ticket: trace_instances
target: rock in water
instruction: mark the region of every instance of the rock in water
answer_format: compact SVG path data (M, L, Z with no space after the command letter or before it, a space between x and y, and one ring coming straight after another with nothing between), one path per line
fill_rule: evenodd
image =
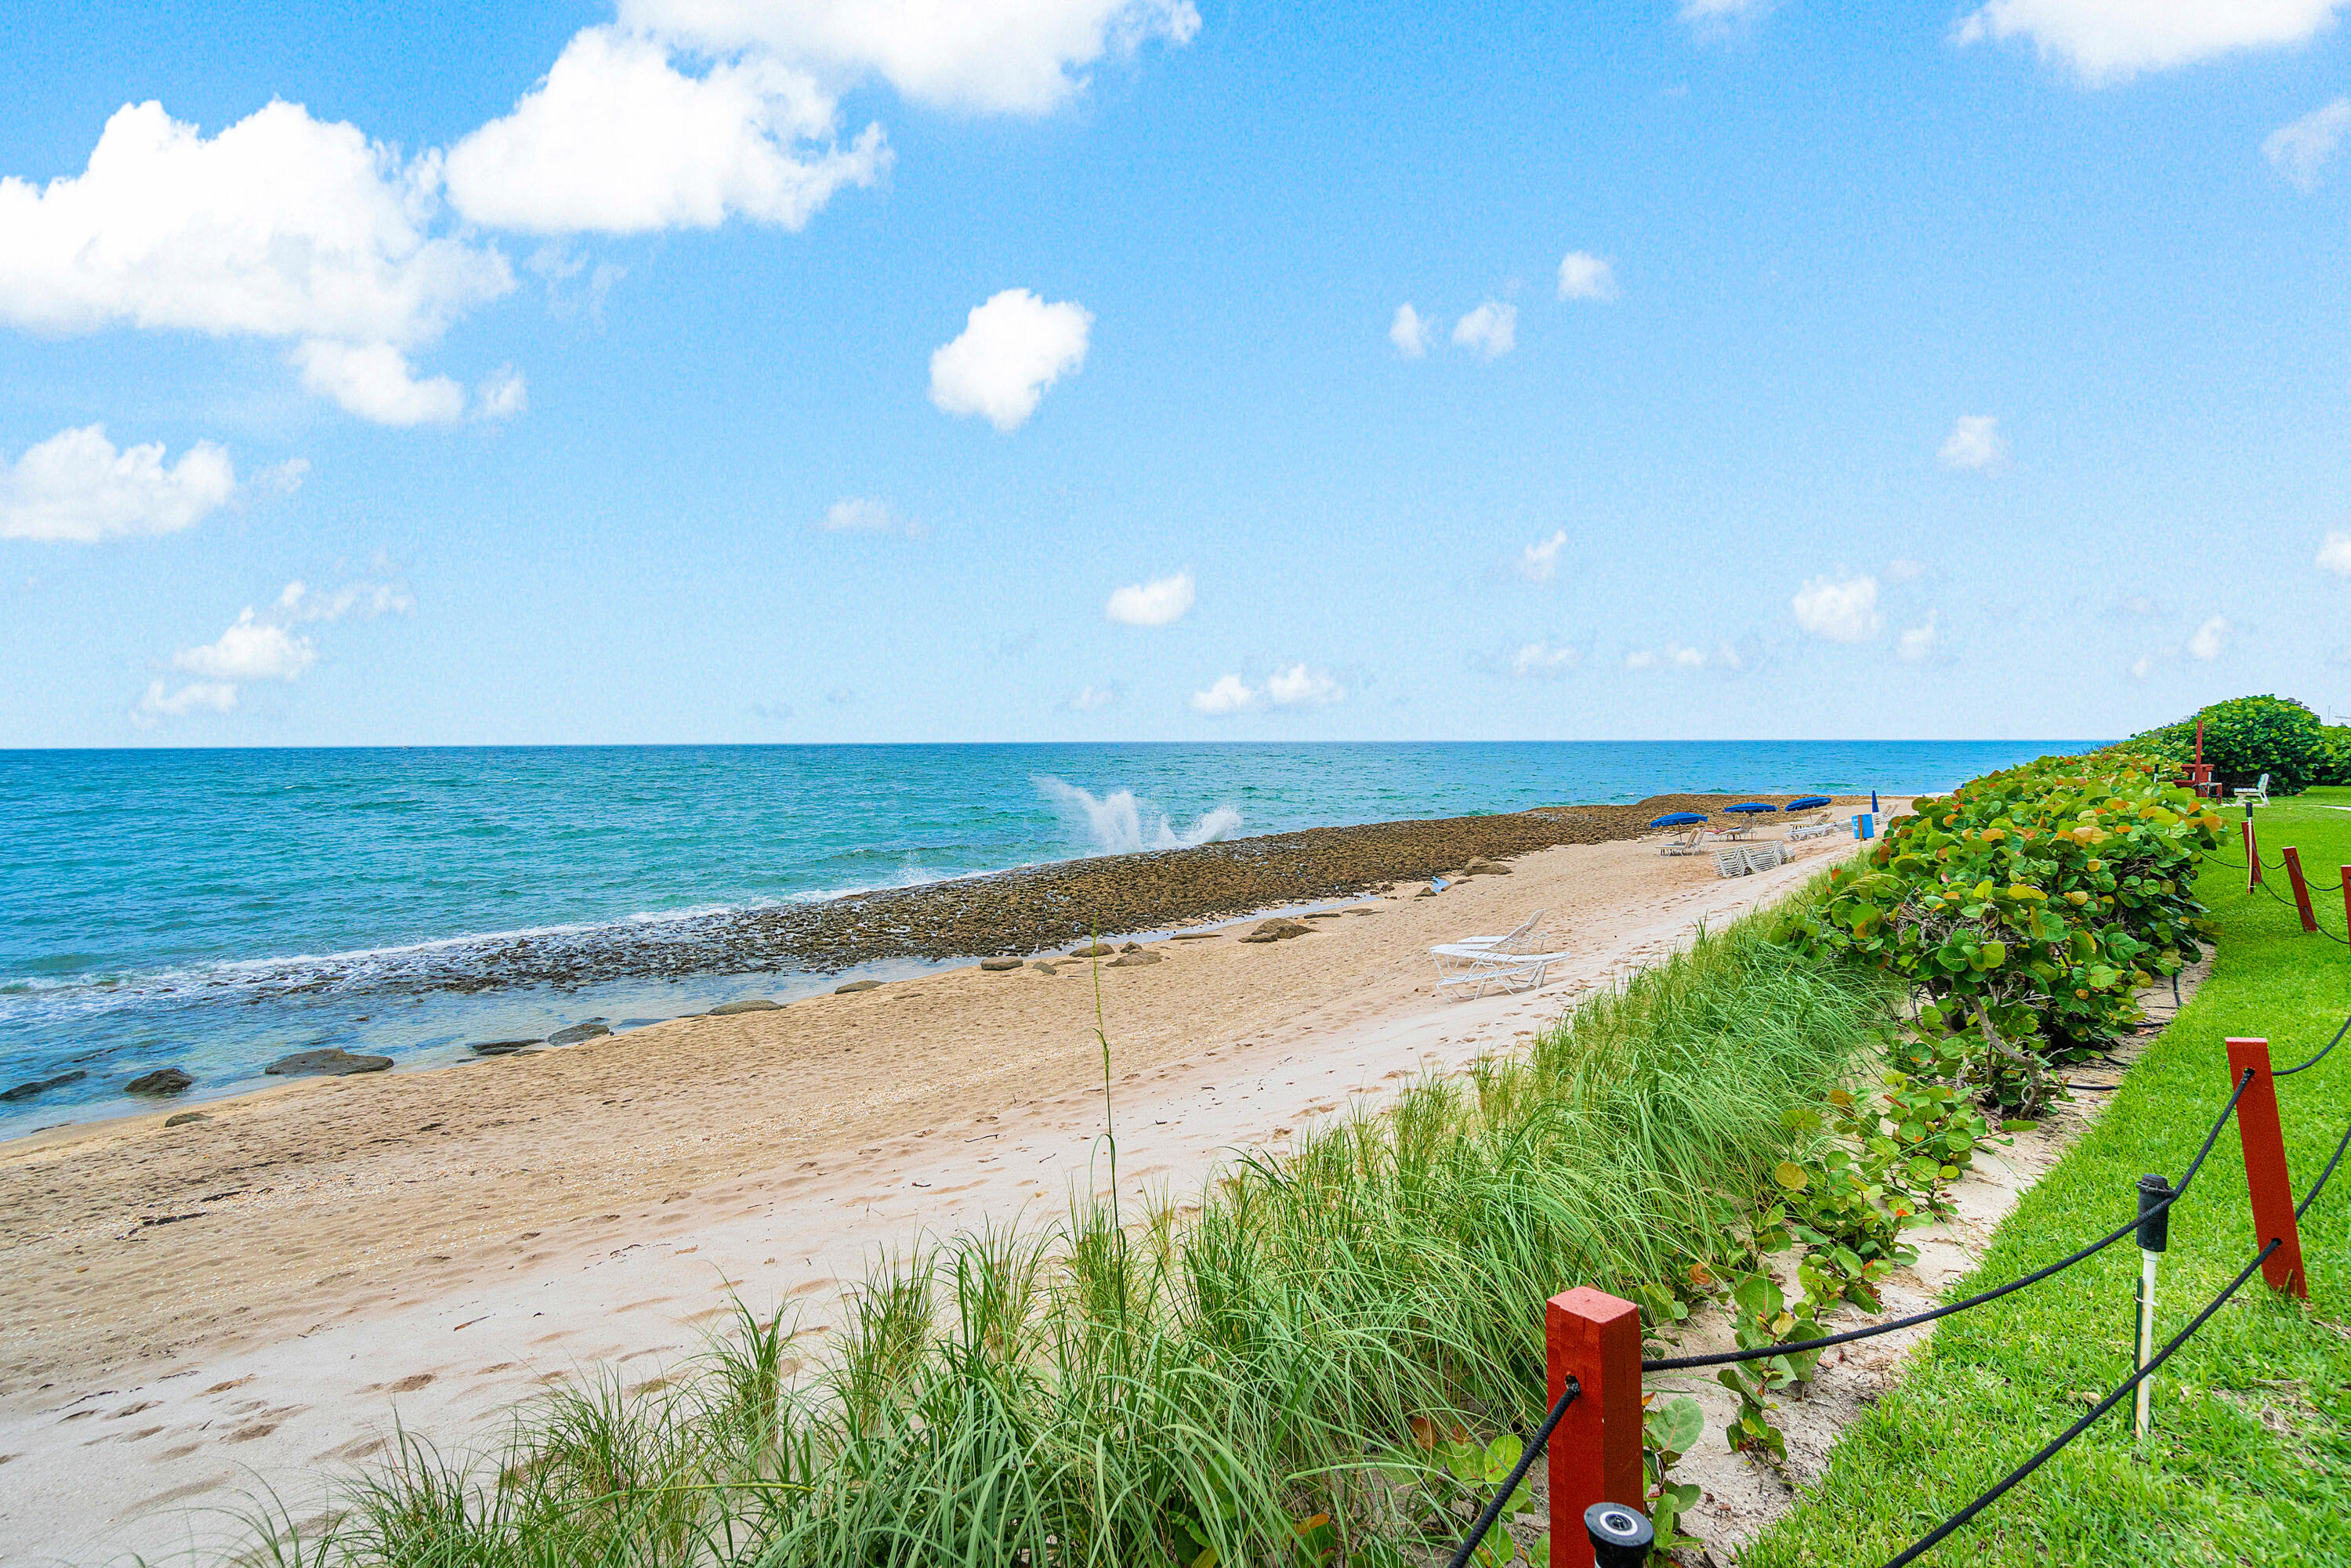
M385 1071L394 1064L389 1056L356 1054L334 1047L293 1053L272 1063L264 1071L269 1075L342 1075Z
M1026 961L1015 956L1000 956L983 959L979 967L983 971L995 972L1004 972L1022 968Z
M539 1046L542 1042L537 1040L517 1040L474 1043L470 1048L476 1054L487 1057L513 1054Z
M1145 966L1165 962L1164 955L1145 949L1139 949L1134 952L1124 953L1104 967L1112 968Z
M558 1047L572 1045L592 1039L609 1036L612 1032L607 1026L598 1023L580 1023L555 1031L547 1038L546 1044Z
M125 1092L133 1094L166 1096L182 1093L194 1082L193 1076L174 1065L132 1079L125 1086Z
M709 1010L706 1016L720 1017L770 1010L779 1010L783 1005L768 998L747 998L724 1004Z
M880 988L883 982L868 979L851 982L836 988L834 995L844 995L859 993Z
M24 1083L0 1092L0 1103L16 1102L32 1098L43 1092L87 1078L87 1071L76 1070L44 1080Z

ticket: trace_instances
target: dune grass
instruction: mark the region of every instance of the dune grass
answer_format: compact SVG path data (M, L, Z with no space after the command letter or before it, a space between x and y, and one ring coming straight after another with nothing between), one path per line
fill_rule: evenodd
M2256 1279L2158 1374L2155 1430L2143 1451L2132 1437L2126 1409L2109 1416L1926 1560L1976 1568L2214 1563L2343 1564L2351 1558L2351 1173L2339 1171L2301 1227L2311 1298L2306 1305L2273 1298ZM2126 1244L2033 1290L1944 1322L1901 1383L1845 1433L1823 1478L1797 1509L1740 1557L1742 1568L1881 1564L2021 1462L2128 1373L2134 1249ZM2001 1224L1976 1274L1951 1286L1954 1297L2023 1273L2130 1215L2138 1174L2179 1174L2230 1090L2223 1039L2266 1035L2281 1067L2302 1061L2326 1042L2351 1010L2351 952L2301 929L2293 910L2245 888L2244 873L2208 861L2198 892L2221 923L2212 977L2128 1075L2111 1109ZM2190 1199L2174 1213L2160 1291L2159 1334L2168 1338L2232 1277L2255 1250L2240 1143L2225 1131ZM2343 930L2336 868L2351 859L2351 789L2282 800L2258 813L2265 855L2294 843L2325 895L2315 902L2328 929ZM2351 1040L2321 1065L2279 1083L2290 1170L2300 1193L2317 1176L2351 1120Z
M1386 1113L1356 1116L1306 1139L1288 1159L1252 1159L1222 1171L1195 1212L1079 1209L1050 1229L960 1237L871 1282L823 1354L779 1320L746 1319L695 1372L652 1393L624 1394L611 1382L562 1390L518 1411L507 1452L466 1463L413 1439L349 1484L331 1523L298 1532L280 1522L264 1556L316 1564L1119 1564L1405 1560L1451 1482L1411 1442L1416 1416L1480 1437L1530 1426L1542 1413L1541 1302L1578 1281L1620 1290L1723 1250L1770 1168L1790 1151L1782 1112L1819 1104L1876 1042L1893 992L1876 976L1793 958L1750 918L1580 1007L1520 1055L1413 1087ZM1429 1543L1459 1523L1443 1513Z

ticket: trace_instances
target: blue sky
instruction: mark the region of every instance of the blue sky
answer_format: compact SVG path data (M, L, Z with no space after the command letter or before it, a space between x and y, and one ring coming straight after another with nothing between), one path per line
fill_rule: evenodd
M2351 0L1996 0L1980 7L1721 1L1569 6L1502 21L1493 7L1237 7L1209 0L652 0L493 8L215 4L101 14L33 3L0 72L0 745L1081 739L2063 736L2122 733L2247 690L2351 708Z

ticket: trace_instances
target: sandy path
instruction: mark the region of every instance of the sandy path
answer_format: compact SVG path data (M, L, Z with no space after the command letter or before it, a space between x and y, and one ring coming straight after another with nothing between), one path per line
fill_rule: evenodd
M1062 1200L1089 1176L1103 1117L1091 965L1052 975L962 969L739 1018L681 1019L573 1048L433 1071L306 1082L209 1106L213 1120L165 1130L161 1113L19 1142L0 1158L0 1561L94 1561L135 1549L152 1556L222 1535L218 1510L266 1482L301 1516L334 1465L375 1450L393 1416L457 1448L496 1441L495 1414L540 1384L600 1361L642 1381L724 1322L732 1294L762 1310L793 1300L818 1323L877 1252ZM1638 842L1550 848L1433 898L1387 897L1277 945L1160 941L1166 963L1102 972L1102 998L1113 1050L1123 1185L1134 1193L1196 1186L1222 1151L1269 1141L1417 1071L1450 1067L1538 1028L1578 994L1663 955L1696 927L1785 892L1852 843L1830 840L1791 867L1730 882ZM1510 926L1539 906L1575 958L1540 992L1466 1002L1432 997L1426 946Z

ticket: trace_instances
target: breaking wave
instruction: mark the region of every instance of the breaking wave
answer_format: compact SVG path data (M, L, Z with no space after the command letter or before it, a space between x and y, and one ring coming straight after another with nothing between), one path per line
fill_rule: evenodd
M1100 797L1055 777L1039 775L1034 780L1040 790L1071 826L1084 829L1096 853L1107 855L1191 847L1232 837L1243 824L1241 812L1232 806L1218 806L1201 815L1189 829L1178 832L1164 811L1123 788Z

